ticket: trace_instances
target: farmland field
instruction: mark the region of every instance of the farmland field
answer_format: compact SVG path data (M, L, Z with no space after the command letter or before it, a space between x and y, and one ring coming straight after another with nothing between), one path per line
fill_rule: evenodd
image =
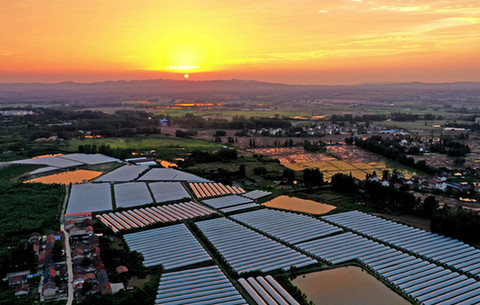
M77 170L73 171L62 172L29 180L25 182L36 182L48 184L58 183L59 184L67 184L74 183L72 184L80 183L91 180L101 175L103 172L84 170Z
M311 153L307 152L301 147L264 148L247 150L250 152L264 154L278 159L284 166L297 171L301 171L308 168L319 168L323 173L325 179L329 180L334 174L339 173L350 174L354 177L361 180L365 179L366 174L374 171L380 176L383 170L391 170L395 169L401 173L407 178L414 176L425 176L426 174L414 169L354 146L344 145L327 145L327 149L326 153Z
M325 154L311 153L306 152L302 147L276 147L274 148L267 148L247 149L247 151L257 154L261 154L276 158L283 164L286 163L304 163L309 162L328 161L332 161L336 159Z
M161 154L166 157L173 158L186 156L191 151L196 149L209 150L213 150L221 148L223 145L201 140L180 138L161 136L138 136L134 138L109 138L83 139L73 139L68 141L66 145L62 147L65 151L72 152L76 152L79 145L95 145L98 147L102 145L109 145L113 148L130 148L136 151L154 150L157 154Z

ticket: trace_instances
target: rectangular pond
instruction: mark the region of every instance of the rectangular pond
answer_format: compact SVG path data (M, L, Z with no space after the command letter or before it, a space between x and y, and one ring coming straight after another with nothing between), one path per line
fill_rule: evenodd
M350 266L310 273L298 276L291 282L299 288L302 292L306 294L308 300L316 304L343 305L407 305L411 303L393 291L380 281L359 267L355 266Z

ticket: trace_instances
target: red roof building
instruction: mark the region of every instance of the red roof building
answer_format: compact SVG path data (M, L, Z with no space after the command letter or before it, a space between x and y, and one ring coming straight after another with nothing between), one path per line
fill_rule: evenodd
M93 227L91 226L87 226L85 229L86 234L91 235L94 233Z
M87 273L85 276L85 281L94 281L96 280L96 276L95 274L90 272L91 273Z
M116 268L116 272L119 273L121 273L128 272L128 268L125 266L120 266Z

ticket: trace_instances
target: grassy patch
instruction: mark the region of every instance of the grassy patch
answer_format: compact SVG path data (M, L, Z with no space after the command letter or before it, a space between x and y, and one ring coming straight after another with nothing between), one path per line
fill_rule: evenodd
M328 213L336 213L349 211L354 210L358 210L368 212L372 211L372 209L362 204L361 203L362 197L357 194L353 194L339 193L334 191L327 187L323 187L322 189L309 191L307 190L295 192L290 194L300 198L313 200L319 202L328 204L336 206L337 208Z
M137 136L133 138L114 138L82 139L75 139L69 140L65 149L69 151L76 151L79 145L95 145L99 146L103 144L109 145L113 148L132 148L141 150L144 149L154 149L158 147L185 148L183 149L217 149L221 147L221 145L206 141L194 139L177 138L161 136Z
M284 168L282 165L276 162L265 162L263 163L252 157L242 157L244 158L239 158L229 163L213 162L197 164L188 168L190 170L200 174L203 173L215 172L220 168L224 169L230 172L237 171L242 164L245 165L245 169L246 177L243 179L247 179L255 183L255 187L266 188L273 188L277 186L272 180L267 178L267 176L274 177L276 176L281 177L273 180L281 180L281 178ZM264 167L267 171L267 175L258 175L254 173L254 168L258 167Z
M98 147L102 145L110 145L111 148L120 148L125 149L129 148L137 152L152 151L152 155L160 157L163 159L171 160L180 157L186 157L188 153L196 149L205 150L215 150L220 149L223 145L203 140L158 136L137 136L130 138L114 138L82 139L74 139L70 140L64 145L59 148L66 152L77 152L79 145L95 145Z

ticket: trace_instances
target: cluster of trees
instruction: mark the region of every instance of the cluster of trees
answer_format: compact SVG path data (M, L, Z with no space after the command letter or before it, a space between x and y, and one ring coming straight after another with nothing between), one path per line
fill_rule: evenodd
M35 255L31 244L23 242L32 232L44 232L50 228L58 228L60 208L64 198L65 192L65 188L59 185L27 184L18 182L0 181L0 212L3 216L0 225L0 275L8 272L28 269L35 270Z
M310 187L315 187L322 186L324 183L324 176L322 172L317 168L309 169L308 168L303 171L303 178L305 186Z
M375 153L379 154L403 164L417 169L424 172L428 173L433 174L437 173L437 169L430 166L423 160L416 162L412 157L408 157L403 148L397 142L390 139L384 139L380 136L373 136L364 140L357 137L353 138L349 138L345 139L347 144L354 144L365 149Z
M480 230L480 216L477 212L466 210L461 208L453 209L446 206L437 213L431 218L431 228L432 232L449 236L469 242L480 242L480 236L478 233Z
M263 176L267 174L267 169L265 167L261 166L257 167L255 167L253 168L253 172L254 174L259 176Z
M355 192L357 190L357 186L354 179L351 174L349 175L341 173L336 173L338 174L333 175L331 179L332 189L336 191L342 192L351 193Z
M0 143L0 154L3 159L13 159L57 152L59 142L54 140L69 140L75 138L82 138L86 135L100 135L104 137L128 137L142 134L160 134L160 118L142 111L118 111L113 114L107 114L95 111L75 111L56 108L28 108L35 114L22 116L12 116L0 122L0 135L3 139ZM47 141L36 141L40 139L50 139Z
M190 138L196 135L197 135L198 131L196 130L176 130L175 132L175 136L177 137L186 138Z
M168 117L169 124L178 126L182 128L198 129L202 128L207 129L238 129L242 130L268 128L287 128L291 126L291 122L287 119L277 117L273 118L267 118L259 117L261 118L252 117L248 119L243 116L234 116L231 122L225 119L213 119L215 118L206 119L200 116L196 116L192 113L188 113L183 117Z
M204 151L200 150L193 150L183 164L188 166L191 165L212 162L229 162L238 158L238 154L237 150L233 149L225 148L220 149L220 150L213 152Z
M456 157L463 157L470 153L471 151L468 145L458 142L455 141L451 139L444 139L441 141L432 143L429 148L431 152L446 154L449 156Z
M273 171L268 171L267 168L263 167L264 166L260 166L258 167L254 167L253 169L253 173L258 176L260 176L266 179L274 181L275 180L281 180L283 177L283 173L275 170Z
M97 147L97 145L93 144L94 145L87 144L85 145L79 145L78 147L78 151L79 153L83 153L92 154L99 153L123 160L132 156L133 149L129 148L112 148L110 147L112 146L103 144Z
M76 111L54 108L40 108L38 109L30 109L36 114L32 115L13 117L12 118L17 124L23 123L24 127L19 131L26 139L33 140L37 138L47 138L51 136L56 136L66 140L83 136L85 131L91 131L92 135L101 135L107 137L111 137L130 136L138 134L161 134L159 117L152 117L152 115L143 111L123 110L116 111L114 114L108 114L98 111Z
M364 187L367 205L368 205L378 210L389 212L399 212L413 215L417 215L429 218L433 216L437 212L439 205L434 196L429 196L422 201L414 195L404 190L388 186L384 186L377 182L373 181L366 181Z
M284 181L285 182L291 184L292 182L293 184L296 179L296 173L294 170L287 168L286 168L283 170L282 177Z
M387 114L371 114L359 115L355 116L351 114L337 115L332 115L330 119L333 122L349 122L353 123L358 122L384 121L390 119L393 121L406 121L429 120L440 120L444 117L440 115L436 116L432 114L427 114L421 115L408 113L394 112L389 115Z
M150 277L150 281L145 284L142 288L135 288L129 291L122 290L114 295L87 295L80 304L85 305L120 305L143 304L154 304L160 276L159 272L158 274L152 274Z
M125 284L129 277L133 275L146 275L146 269L143 265L143 261L144 259L142 254L135 251L127 251L125 247L121 247L117 246L113 247L113 240L109 237L101 237L99 241L100 242L101 256L107 270L111 271L109 274L110 280L113 282L124 282ZM126 266L129 271L124 273L119 274L115 272L116 267L121 266L121 265Z
M24 241L20 241L8 249L4 249L0 251L0 275L2 278L9 272L28 270L34 272L36 268L36 255L33 250L33 246L29 243Z
M219 137L226 136L226 131L224 130L218 130L214 133L213 137Z
M307 140L305 140L302 144L302 145L305 150L305 151L312 152L325 152L326 150L326 144L322 141L315 142L311 142Z
M84 136L82 132L89 131L94 135L100 135L104 137L127 137L140 134L161 134L160 117L152 117L150 114L143 111L123 110L116 111L114 114L108 114L98 111L78 111L74 112L65 110L52 110L56 113L50 113L50 111L45 111L39 114L48 116L57 115L56 121L60 121L56 124L52 124L46 131L58 135L59 138L68 139Z
M379 182L367 180L360 185L357 184L352 176L340 173L333 175L331 181L332 185L332 189L339 192L350 193L358 192L361 186L365 199L366 205L378 210L389 212L398 212L430 218L438 211L439 204L434 196L428 196L422 201L414 195L402 188L398 189L390 186L384 186ZM391 177L388 171L386 171L383 178L387 180L394 181L396 176L394 173Z
M16 241L26 237L33 232L43 232L48 229L57 229L59 226L59 216L61 207L65 194L65 186L53 184L28 183L0 181L0 213L2 217L0 224L0 244L5 245L11 241Z

